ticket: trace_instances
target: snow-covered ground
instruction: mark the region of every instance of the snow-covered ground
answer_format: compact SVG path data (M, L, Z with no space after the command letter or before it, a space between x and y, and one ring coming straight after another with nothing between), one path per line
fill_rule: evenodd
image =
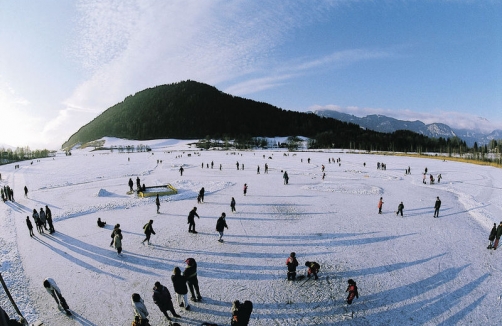
M89 149L73 151L71 156L60 155L38 161L0 166L1 184L13 187L16 201L0 205L1 273L20 309L30 322L40 319L46 325L130 325L133 317L130 295L137 291L145 300L152 326L169 324L152 301L152 287L159 280L175 295L170 278L175 265L183 268L186 257L194 257L198 263L202 302L193 303L191 312L175 308L183 317L177 320L181 325L198 325L206 321L229 326L233 300L250 300L255 304L250 325L493 325L501 323L502 263L499 251L487 250L489 230L502 219L502 170L494 168L439 160L326 151L288 153L281 151L199 151L185 141L167 140L140 142L107 139L107 145L143 144L152 147L152 152L130 153L93 152ZM155 197L143 198L127 194L129 177L135 181L137 175L147 187L170 183L179 190L178 194L161 198L160 214L156 214ZM45 205L52 209L56 233L30 238L24 218ZM285 261L292 250L298 255L300 275L305 272L305 260L316 261L322 266L318 280L287 282ZM74 314L72 319L61 313L41 284L46 276L55 279ZM109 245L112 227L120 222L123 233L123 258ZM345 302L347 281L350 277L358 283L360 297L349 307ZM214 225L222 212L226 212L229 229L225 230L224 243L218 243ZM155 220L151 246L143 246L142 226L151 219ZM187 214L194 206L198 206L197 234L188 233ZM426 167L435 176L442 173L441 184L422 184L422 173ZM1 306L12 316L16 315L4 292L0 291ZM433 218L433 206L438 195L443 200L439 218ZM205 202L197 205L196 196L201 187L205 187ZM403 218L394 214L401 200L405 206ZM235 196L237 213L230 213L230 198ZM377 202L381 196L384 202L382 215L377 214ZM96 225L97 217L108 223L103 230ZM283 170L289 173L289 185L283 185ZM386 163L387 170L377 170L377 162ZM22 196L25 184L29 189L28 199ZM249 186L247 196L242 195L244 182ZM326 178L322 180L321 164L325 166ZM264 163L269 165L269 174L264 174ZM341 159L341 163L328 163L330 159ZM185 170L182 177L178 171L182 164ZM236 170L237 161L246 168ZM410 165L411 175L403 173Z

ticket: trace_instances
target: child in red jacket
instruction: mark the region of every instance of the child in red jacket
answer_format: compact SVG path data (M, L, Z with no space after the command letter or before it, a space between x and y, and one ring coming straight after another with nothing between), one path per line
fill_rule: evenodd
M353 279L349 279L348 282L348 286L346 290L346 292L350 292L349 293L347 297L347 303L350 305L352 302L354 298L358 298L359 297L358 293L358 289L356 283Z

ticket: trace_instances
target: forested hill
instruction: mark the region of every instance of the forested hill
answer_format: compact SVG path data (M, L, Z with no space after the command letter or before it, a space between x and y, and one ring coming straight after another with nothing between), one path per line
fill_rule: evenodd
M412 133L406 133L405 139L398 140L404 135L386 134L361 129L356 125L329 118L320 117L312 113L304 113L284 110L267 104L226 94L211 86L193 81L181 82L147 89L125 98L123 102L114 105L86 125L82 127L61 146L67 148L79 143L84 143L107 136L127 139L142 140L175 138L176 139L199 139L207 137L222 139L226 137L231 138L290 136L306 136L316 140L312 143L322 147L355 148L388 150L389 144L396 150L397 142L408 141L404 150L408 150L416 143L429 143L428 138Z

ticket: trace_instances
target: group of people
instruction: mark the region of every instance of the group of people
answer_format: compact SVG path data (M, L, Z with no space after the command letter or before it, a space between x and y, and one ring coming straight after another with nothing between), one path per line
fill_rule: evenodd
M439 212L441 205L441 201L439 197L438 195L434 205L434 218L438 218L439 216ZM402 218L403 216L404 205L402 201L401 201L397 208L396 215L401 215ZM384 202L383 201L383 197L380 197L379 201L377 205L378 209L378 214L382 214L382 210Z
M9 185L5 185L4 187L0 187L0 191L2 200L3 202L10 201L14 202L14 192L12 188L11 189Z
M488 249L492 249L496 250L498 246L500 238L502 234L502 220L498 226L497 226L495 222L489 236L489 244L487 248Z
M39 213L36 209L33 209L32 217L38 232L41 234L45 233L44 230L49 231L49 235L55 232L55 229L53 224L52 213L49 207L46 204L45 209L41 208ZM33 229L33 225L30 220L28 215L26 218L26 223L30 233L30 237L34 237Z

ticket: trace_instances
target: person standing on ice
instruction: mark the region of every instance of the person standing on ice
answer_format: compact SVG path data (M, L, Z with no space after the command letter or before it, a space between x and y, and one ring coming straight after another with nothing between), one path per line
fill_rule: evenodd
M120 229L117 229L115 233L114 240L113 238L114 243L114 247L116 248L118 257L119 256L122 256L122 241L123 237Z
M43 282L43 286L47 291L55 300L58 305L58 309L60 307L65 311L67 315L71 315L71 313L69 309L69 307L65 299L62 295L60 290L55 281L51 278L46 278Z
M150 220L149 222L144 225L143 229L146 236L146 238L142 241L143 245L146 240L147 242L147 244L150 245L150 238L152 234L156 234L153 228L152 223L153 225L153 220Z
M180 171L180 176L183 176L184 169L183 166L180 166L179 173Z
M52 213L48 205L45 206L46 210L46 215L47 223L49 227L49 233L51 234L55 232L55 229L53 223L52 217Z
M205 191L204 187L202 187L199 192L200 200L202 204L204 201L204 197Z
M286 263L288 270L287 275L287 279L290 280L294 281L296 278L296 269L298 265L298 261L297 261L295 252L291 252L289 257L287 258Z
M234 198L235 197L232 197L230 205L231 209L232 212L236 212L236 207L235 209L236 202Z
M434 209L434 218L439 217L439 212L441 205L441 201L438 196L435 202Z
M187 282L188 287L191 293L191 298L189 299L195 302L196 301L201 301L202 298L200 294L198 281L197 274L197 264L194 258L189 258L184 262L187 264L183 273L183 275L185 278Z
M27 186L24 186L25 199L26 198L28 198L28 190Z
M29 216L27 216L26 219L26 223L30 233L30 237L33 237L34 235L33 230L33 226L30 220L29 221Z
M223 212L220 217L221 218L218 218L216 225L216 230L219 234L219 238L218 240L219 242L223 242L223 239L222 239L224 232L224 228L227 228L228 230L228 227L225 220L226 214Z
M157 193L156 198L157 214L161 213L160 212L159 209L160 211L160 204L159 193L158 195Z
M34 220L36 226L39 233L44 233L41 221L40 222L40 217L36 209L33 209L33 213L32 216Z
M113 231L112 231L111 235L112 241L111 239L110 247L112 247L114 243L114 238L117 231L118 230L120 230L120 224L116 224L114 227Z
M139 317L140 321L141 321L140 325L143 326L150 326L148 318L147 318L149 314L147 309L145 305L144 306L144 301L138 293L133 293L131 299L132 304L135 317Z
M196 211L197 211L197 207L194 207L189 213L187 220L188 220L187 224L189 224L189 228L187 232L196 234L197 232L195 229L195 216L200 219L200 218Z
M133 192L133 186L134 184L131 178L130 178L128 182L129 188L130 186L130 191Z
M186 308L184 309L189 311L190 307L187 296L188 290L185 277L181 274L181 271L179 267L175 267L173 271L173 276L172 274L171 278L175 292L177 295L177 302L179 306L179 307L183 307Z
M402 218L403 217L403 213L404 205L402 201L398 206L398 208L396 214L397 215L401 214Z
M489 244L487 248L488 249L492 249L493 247L493 243L495 239L497 231L497 227L495 222L489 236Z
M245 183L243 188L243 192L244 196L246 196L248 187L246 183Z
M163 285L157 281L154 285L152 298L154 302L159 308L160 310L169 321L171 320L167 313L168 309L172 313L173 317L177 318L181 318L181 316L177 314L174 308L171 295L168 289Z
M40 214L39 212L40 220L45 230L49 230L47 228L47 218L46 214L43 209L44 208L40 208Z
M347 304L352 304L353 299L359 297L358 290L356 283L353 279L349 279L348 282L348 286L345 292L349 292L349 293L346 300L347 300Z
M495 242L493 248L495 250L497 249L501 235L502 235L502 221L501 221L497 228L496 236L495 238Z
M289 177L287 171L285 171L283 175L284 183L284 185L287 185L289 181Z
M377 206L379 210L378 209L378 214L382 214L383 201L383 197L380 197L380 199Z

